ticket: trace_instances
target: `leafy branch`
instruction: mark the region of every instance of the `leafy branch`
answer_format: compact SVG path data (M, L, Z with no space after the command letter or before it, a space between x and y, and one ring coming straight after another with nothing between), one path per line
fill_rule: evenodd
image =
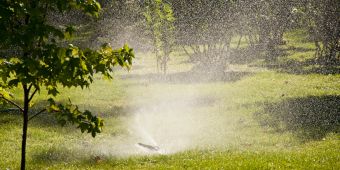
M25 110L19 105L13 101L10 100L6 98L1 94L0 93L0 98L11 104L16 107L22 112Z

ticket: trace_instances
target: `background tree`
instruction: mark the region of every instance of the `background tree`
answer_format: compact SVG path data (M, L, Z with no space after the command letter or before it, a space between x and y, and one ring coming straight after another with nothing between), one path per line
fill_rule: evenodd
M172 52L174 44L174 24L175 17L174 19L172 8L170 4L166 3L161 0L149 0L144 2L143 7L144 5L144 15L146 23L147 28L149 33L148 34L151 38L154 48L154 52L156 56L157 64L157 70L161 70L165 75L167 70L167 63L170 58L170 53Z
M22 156L21 163L21 169L25 169L25 158L28 121L45 111L56 114L59 122L63 125L68 121L76 124L81 131L91 133L93 137L100 133L103 125L103 120L88 111L81 112L77 107L70 102L66 105L58 104L52 98L58 94L58 87L62 86L67 87L79 87L83 88L88 87L93 81L93 77L96 72L102 73L106 77L111 78L110 72L115 65L126 67L130 67L133 56L133 51L127 45L120 49L114 50L106 43L99 50L83 49L71 44L65 46L65 41L72 36L75 30L74 27L65 25L53 25L53 22L48 20L49 16L55 13L61 13L75 10L79 10L91 16L97 17L101 8L99 3L94 0L79 0L75 1L63 0L33 0L27 1L21 0L15 1L5 0L0 2L0 35L1 39L0 44L1 53L0 68L1 83L0 98L15 106L19 109L23 116ZM48 100L49 106L34 114L30 113L30 103L35 95L40 92L42 88L46 88L50 97ZM23 106L15 102L14 98L10 94L8 90L19 86L23 91Z
M307 23L309 33L311 38L314 42L316 47L316 51L315 56L317 57L318 63L328 65L338 65L340 60L340 15L340 4L338 0L326 0L322 1L310 0L306 0L303 4L302 8L303 14L302 18L305 23Z
M187 1L173 2L174 12L176 19L175 25L177 29L177 43L185 52L196 65L194 70L199 71L215 73L223 73L229 56L231 40L235 33L236 12L235 3L234 1L228 1L220 0L216 1L200 0L191 0Z
M270 61L276 58L278 55L277 47L284 44L283 35L292 25L293 11L295 4L293 0L285 0L281 1L269 0L258 1L256 0L246 1L241 0L237 2L237 11L239 11L238 28L242 28L237 32L246 38L250 48L256 52L265 51L266 60Z
M104 42L110 42L114 47L118 47L122 44L127 43L130 45L134 46L134 49L142 50L146 44L144 34L141 34L141 30L143 29L144 25L144 17L142 14L143 10L141 7L140 2L133 0L105 0L101 2L102 8L101 13L98 19L92 21L84 24L87 25L83 27L84 32L91 30L89 34L85 39L87 43L91 46L96 46Z

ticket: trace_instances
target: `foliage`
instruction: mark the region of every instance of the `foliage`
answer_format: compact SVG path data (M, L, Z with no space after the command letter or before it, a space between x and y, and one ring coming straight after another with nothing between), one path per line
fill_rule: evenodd
M265 56L267 61L273 60L279 55L277 50L278 46L286 43L283 39L284 34L293 24L294 13L293 12L294 5L295 5L293 0L285 0L281 1L269 0L258 1L254 0L250 1L242 0L237 2L237 8L239 12L238 17L238 28L241 28L237 31L240 36L240 40L243 36L246 38L250 48L254 51L264 51L266 56Z
M126 44L123 48L115 50L110 47L109 44L104 44L99 50L83 49L79 48L71 44L67 45L62 44L75 33L75 28L69 25L54 25L48 20L49 16L55 13L61 13L74 10L79 10L91 16L98 17L101 8L99 3L94 0L53 0L40 1L36 0L26 1L12 1L6 0L0 2L0 34L1 40L0 44L1 54L0 67L1 85L2 89L1 98L14 105L20 109L23 114L24 122L23 130L22 161L22 169L24 166L27 129L28 120L36 116L46 110L60 112L60 122L65 123L64 117L68 117L67 120L78 125L82 132L87 131L92 134L93 137L100 132L103 125L103 121L95 116L88 111L82 112L75 106L69 104L65 106L61 105L56 106L53 97L59 94L58 87L59 85L67 87L79 87L83 88L88 87L93 81L93 77L95 73L101 73L108 78L112 78L110 74L114 66L118 65L129 68L132 63L133 51ZM29 119L28 112L30 109L30 102L35 95L42 88L46 88L51 97L49 100L51 104L48 109L44 109ZM21 86L24 93L24 106L22 107L13 100L4 89L10 89Z
M340 28L339 30L340 24L340 19L339 15L340 11L340 3L336 0L328 0L322 1L308 0L306 4L302 8L303 17L302 18L307 24L309 30L310 36L315 43L316 47L316 51L315 55L320 59L321 64L331 65L335 65L339 63L340 59Z
M2 28L0 34L2 38L1 44L2 50L6 53L1 56L0 65L2 82L2 86L10 89L19 85L26 85L39 91L44 86L53 97L59 93L56 86L60 85L68 87L75 87L80 86L81 88L88 87L93 81L93 75L98 72L104 74L106 77L111 78L110 73L114 65L120 65L127 68L131 65L133 54L131 49L127 46L121 49L113 50L108 44L104 44L99 50L94 51L90 49L81 49L71 44L64 47L57 42L64 39L69 35L73 34L74 28L70 26L66 26L62 29L49 25L45 18L49 10L62 11L73 9L80 9L93 16L97 16L101 5L94 1L78 1L65 3L61 1L42 2L36 1L31 1L30 4L23 2L14 2L4 1L1 5L1 17L0 24ZM10 52L15 49L15 54Z
M237 10L235 9L236 2L232 1L224 1L220 0L216 1L200 0L192 0L188 1L174 2L174 11L176 19L175 23L177 30L177 42L191 59L191 61L197 64L196 69L201 72L223 72L226 66L230 51L230 45L232 37L234 36Z
M166 74L167 67L167 63L169 59L170 54L174 45L174 25L175 17L174 19L172 8L170 4L166 3L161 0L150 0L144 2L145 10L144 15L147 25L147 27L151 35L153 43L154 48L154 52L156 56L157 60L157 69L161 69L164 74Z
M143 27L144 18L142 14L142 9L139 1L118 0L110 1L104 1L101 3L102 7L101 14L98 19L89 22L83 23L83 28L84 32L88 32L89 38L89 42L85 37L85 44L90 44L90 46L96 46L104 42L111 42L113 46L119 46L120 44L127 43L130 45L134 46L135 49L139 47L144 47L146 43L145 44L143 35L140 30L144 28Z

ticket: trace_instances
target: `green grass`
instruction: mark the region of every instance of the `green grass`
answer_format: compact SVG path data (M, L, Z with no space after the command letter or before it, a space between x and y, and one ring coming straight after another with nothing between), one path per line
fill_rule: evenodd
M56 122L52 115L42 115L33 120L29 125L27 160L28 169L340 169L340 139L338 122L333 123L334 117L324 116L324 114L334 115L339 114L340 88L340 74L293 74L244 65L232 65L228 68L234 71L229 76L234 78L223 81L218 80L207 82L180 82L191 78L187 76L179 78L171 75L189 71L192 65L184 62L187 58L176 53L172 57L169 64L169 80L165 80L154 75L156 71L154 57L150 54L137 54L135 68L128 73L124 70L117 70L115 74L116 79L110 81L104 80L99 74L90 89L62 89L58 101L65 101L69 98L82 109L90 109L105 118L105 127L103 133L94 138L87 134L81 134L80 130L71 125L60 127ZM130 125L132 117L143 109L151 112L151 119L158 121L150 123L155 127L150 129L156 139L164 142L164 147L188 138L190 145L181 148L180 142L175 153L160 155L135 155L125 156L124 151L135 147L131 141L131 130ZM21 117L16 112L9 113L1 112L0 117L0 169L18 169L20 164L21 128ZM296 32L286 35L290 40L288 46L297 46L305 48L313 48L303 38L303 32ZM309 55L310 51L300 52L292 50L291 54L285 57L297 59L301 55ZM40 107L45 96L44 90L39 97L34 100L35 106ZM161 118L157 114L159 107L165 109L160 111ZM14 94L21 94L16 88ZM190 132L190 127L196 128ZM118 156L121 151L124 156ZM308 116L317 116L317 119ZM175 117L171 116L173 110ZM240 72L245 74L235 74Z
M287 55L286 53L287 58L282 58L287 61L291 60L301 62L305 61L309 59L313 59L315 52L316 47L315 46L314 42L310 41L305 30L294 30L296 31L288 32L284 35L284 39L286 43L283 47L283 49L286 49Z
M143 157L131 157L126 159L116 158L103 158L97 162L94 158L75 162L71 164L66 164L62 163L58 164L40 164L40 166L36 166L36 168L46 168L47 165L52 169L58 169L62 168L73 169L151 169L229 169L330 169L339 167L339 155L333 151L340 149L338 143L333 141L324 141L311 143L302 148L292 151L285 151L281 152L273 151L264 152L248 151L227 150L225 151L201 151L197 150L189 151L168 156L155 156L151 157L147 156Z

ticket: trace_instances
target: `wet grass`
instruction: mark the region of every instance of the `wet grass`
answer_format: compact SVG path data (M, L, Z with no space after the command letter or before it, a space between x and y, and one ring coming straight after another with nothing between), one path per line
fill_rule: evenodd
M336 169L340 166L338 161L339 155L333 151L336 150L340 150L339 146L337 142L329 140L326 141L318 142L314 142L307 145L294 151L286 151L282 152L272 151L262 152L250 151L225 150L225 151L194 150L176 154L169 156L155 156L133 157L122 159L123 158L105 157L91 157L86 159L65 163L65 159L61 159L61 161L48 161L45 157L51 157L43 154L44 158L38 158L45 161L35 165L35 169L43 169L47 167L50 169ZM60 151L59 156L63 156L67 158L65 151ZM57 154L56 151L50 151L50 153Z
M298 98L287 99L278 103L271 103L264 107L264 111L254 115L260 122L261 125L269 127L278 132L285 131L290 131L298 137L303 140L315 139L318 140L323 139L327 134L332 133L340 133L340 105L338 104L340 101L340 96L335 95L333 96L324 95L326 96L309 96Z
M259 60L255 61L255 65L261 65L264 67L278 71L293 74L340 74L340 69L339 62L335 62L332 64L327 64L320 58L316 58L315 53L316 46L314 42L310 40L306 31L302 29L297 30L285 33L284 40L287 43L276 48L277 50L278 56L273 58L272 60L267 62Z
M117 79L110 81L105 80L98 76L91 89L63 89L61 95L58 100L65 101L68 97L82 109L89 109L104 117L106 126L103 133L93 139L89 134L82 134L72 124L65 127L59 127L52 115L43 114L30 122L29 129L27 158L28 164L28 169L340 169L339 105L340 91L340 74L295 74L257 67L249 67L245 65L230 65L228 73L234 73L233 81L226 80L192 81L180 84L191 77L190 72L191 64L184 62L186 57L173 55L169 67L170 72L167 78L154 76L156 72L154 58L148 55L138 55L136 67L128 74L122 70L117 70L116 75ZM174 110L178 107L189 108L184 110L194 116L192 122L195 132L190 138L196 145L172 154L166 155L140 156L134 155L121 157L116 154L126 149L120 145L130 133L126 123L140 107L153 108L160 105ZM0 112L0 169L18 169L20 160L21 118L17 112ZM175 128L177 122L180 126L181 119L187 119L186 114L175 119L173 128L179 133L188 129ZM41 108L44 91L35 101L36 106ZM290 36L297 39L291 42L300 41L296 32ZM303 48L311 48L307 45L301 45L302 40L298 44ZM292 52L291 58L296 59L297 53ZM308 51L302 52L299 48L301 55L308 55ZM159 130L165 129L159 121ZM180 100L183 105L173 104ZM135 146L126 143L127 147ZM16 95L21 93L15 90Z

